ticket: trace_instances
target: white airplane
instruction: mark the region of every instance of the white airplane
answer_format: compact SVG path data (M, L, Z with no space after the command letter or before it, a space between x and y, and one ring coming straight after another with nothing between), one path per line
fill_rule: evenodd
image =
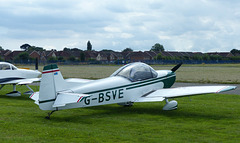
M8 96L21 96L21 94L20 92L16 90L16 85L26 85L26 87L31 91L26 92L26 94L32 94L34 91L26 84L29 84L33 82L40 81L40 78L38 78L41 74L42 73L37 70L20 69L18 68L12 64L5 62L0 62L0 86L1 84L0 90L7 84L12 84L13 86L13 91L9 93L5 94Z
M172 110L177 109L178 102L174 100L170 101L168 99L185 96L210 93L217 93L235 89L235 86L196 86L188 87L170 88L174 83L176 78L175 71L182 65L179 64L170 70L160 70L156 71L148 65L143 63L138 62L128 64L120 68L109 77L97 80L75 79L68 79L64 80L56 64L45 66L42 73L42 78L40 84L40 91L34 93L30 96L40 108L42 110L51 110L51 111L46 118L50 120L50 115L55 111L66 109L86 107L94 106L117 103L117 104L125 106L132 106L134 102L146 102L163 101L165 100L166 104L163 108L163 110Z

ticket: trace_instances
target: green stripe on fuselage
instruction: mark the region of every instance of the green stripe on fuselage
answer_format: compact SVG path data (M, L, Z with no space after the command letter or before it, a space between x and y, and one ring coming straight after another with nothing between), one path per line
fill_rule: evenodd
M176 76L173 75L168 77L162 78L153 82L146 83L139 85L126 88L126 90L132 89L140 87L149 85L154 84L159 82L163 82L164 84L164 88L170 88L173 84L175 81Z
M100 92L109 91L107 90L112 90L120 88L123 88L128 87L125 89L129 90L127 89L131 89L144 86L147 85L153 84L158 82L162 82L160 81L165 82L163 83L168 85L165 87L164 85L164 88L167 88L170 86L171 87L170 85L174 85L172 84L176 81L175 80L176 77L174 73L172 73L163 77L156 78L152 78L147 80L142 81L130 84L116 87L106 89L95 91L84 93L85 94L92 94ZM171 80L166 80L169 78L171 78ZM134 87L131 87L132 86Z
M175 83L176 77L177 76L173 76L169 78L167 78L163 80L164 86L163 88L169 88Z

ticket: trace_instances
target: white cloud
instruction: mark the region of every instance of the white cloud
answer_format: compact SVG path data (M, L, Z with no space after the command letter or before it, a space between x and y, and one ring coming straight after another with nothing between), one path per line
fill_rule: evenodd
M78 46L82 49L86 49L86 42L90 40L95 50L108 49L121 50L127 47L131 47L135 50L148 50L156 43L160 43L164 46L166 50L195 51L201 51L203 52L212 50L225 51L229 51L234 48L240 48L240 44L239 40L240 34L240 1L225 1L205 0L195 1L185 0L181 1L177 0L166 1L162 0L144 0L140 1L134 0L119 0L115 1L105 0L99 1L95 0L89 1L61 0L63 1L53 0L49 1L45 0L37 1L39 0L0 0L0 45L6 49L16 49L26 42L36 46L45 46L49 48L53 47L59 50L66 46Z

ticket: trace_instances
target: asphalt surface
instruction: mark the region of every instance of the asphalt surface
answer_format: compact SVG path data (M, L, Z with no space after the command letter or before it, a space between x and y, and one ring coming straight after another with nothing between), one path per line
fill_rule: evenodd
M181 83L177 82L171 87L177 87L192 86L213 86L222 85L226 86L227 85L232 86L236 86L238 87L234 90L228 91L223 93L230 94L240 95L240 84L208 84L194 83Z

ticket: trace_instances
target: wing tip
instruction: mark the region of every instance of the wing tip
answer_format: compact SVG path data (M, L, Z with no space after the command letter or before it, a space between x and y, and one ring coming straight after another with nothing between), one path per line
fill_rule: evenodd
M226 86L222 88L215 93L217 93L224 92L232 90L234 90L238 87L236 86Z

